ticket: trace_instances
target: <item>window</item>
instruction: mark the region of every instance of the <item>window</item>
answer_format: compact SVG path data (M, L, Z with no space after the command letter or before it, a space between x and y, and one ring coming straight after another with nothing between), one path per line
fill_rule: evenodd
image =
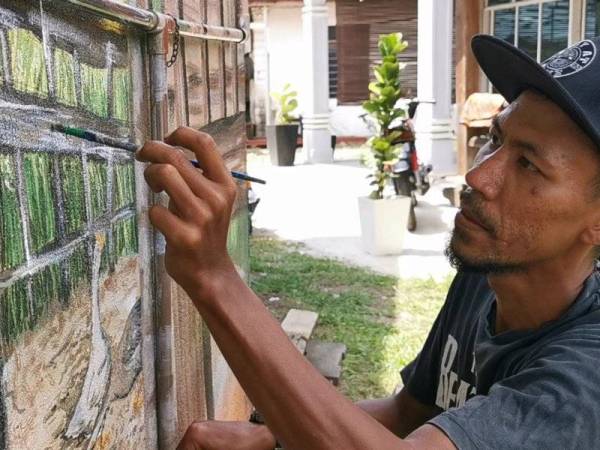
M490 33L513 44L538 61L543 61L568 46L569 38L570 0L540 0L536 1L496 0L488 0L486 11L488 19ZM592 0L587 0L589 4Z
M539 8L538 5L532 5L519 8L518 35L518 40L517 44L519 48L523 50L533 58L537 60L538 44L539 12Z
M592 38L600 35L600 0L586 0L585 17L585 38Z
M336 35L336 30L335 26L329 26L328 29L328 44L329 42L328 51L329 81L329 98L337 98L337 72L338 66L337 62Z
M336 27L336 42L338 69L337 99L340 104L358 104L367 99L369 95L368 86L370 80L369 57L369 37L370 29L369 24L349 24Z
M542 36L541 55L540 60L543 61L568 46L569 22L569 0L563 0L559 1L546 3L542 5Z
M509 9L496 11L494 15L494 28L493 35L514 44L515 40L515 8Z

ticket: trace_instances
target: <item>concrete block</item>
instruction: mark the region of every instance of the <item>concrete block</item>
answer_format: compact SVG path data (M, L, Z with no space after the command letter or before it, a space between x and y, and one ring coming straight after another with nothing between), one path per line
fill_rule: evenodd
M308 341L317 323L318 313L306 310L290 309L283 321L281 325L288 336L293 337L291 336L301 337Z
M307 345L307 340L300 336L299 336L291 335L293 336L289 336L291 341L300 352L301 354L305 354Z
M308 341L306 352L306 357L316 369L336 386L339 384L339 380L341 376L342 366L342 360L344 359L347 349L345 345L341 343L335 343L316 341Z
M452 206L460 208L460 196L462 192L467 186L463 184L458 184L454 186L443 188L443 193L444 197L448 199Z

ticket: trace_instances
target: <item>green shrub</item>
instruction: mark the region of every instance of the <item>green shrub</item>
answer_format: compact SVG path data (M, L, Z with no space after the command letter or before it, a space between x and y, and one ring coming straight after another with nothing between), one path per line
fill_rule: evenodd
M394 121L405 116L405 110L396 106L401 97L400 78L400 73L403 67L396 56L407 48L408 43L402 40L402 33L393 33L380 36L378 45L382 60L374 69L375 81L369 84L370 97L362 106L369 116L375 121L378 133L367 142L372 150L373 162L373 173L368 176L372 179L370 184L374 186L374 191L370 194L370 198L377 199L382 199L384 189L392 174L390 167L397 162L399 148L392 143L400 136L401 132L390 130L391 126Z

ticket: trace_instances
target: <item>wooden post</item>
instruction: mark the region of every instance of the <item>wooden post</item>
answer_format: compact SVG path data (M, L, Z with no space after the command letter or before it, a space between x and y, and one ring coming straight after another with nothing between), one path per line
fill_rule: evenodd
M456 2L455 22L456 32L456 66L455 70L456 76L456 100L459 118L465 101L469 95L479 90L479 67L471 51L470 42L473 35L481 32L482 13L483 9L482 0L465 0ZM468 171L467 162L467 144L468 138L466 125L458 123L457 142L458 168L460 174L464 174Z

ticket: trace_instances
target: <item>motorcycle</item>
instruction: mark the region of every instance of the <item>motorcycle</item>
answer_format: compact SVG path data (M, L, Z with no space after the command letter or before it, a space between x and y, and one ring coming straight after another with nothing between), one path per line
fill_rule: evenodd
M408 105L408 118L403 121L399 126L393 129L393 131L400 131L401 135L391 143L398 145L402 144L402 148L398 156L398 160L392 167L392 180L396 195L401 195L411 197L411 204L407 229L413 232L417 226L415 210L417 203L416 193L423 195L429 190L430 186L429 175L433 168L430 164L425 165L419 162L415 141L415 135L413 121L419 101L413 100Z
M252 217L260 200L258 196L252 188L251 183L247 181L246 183L248 199L248 231L249 235L252 235L253 230Z

